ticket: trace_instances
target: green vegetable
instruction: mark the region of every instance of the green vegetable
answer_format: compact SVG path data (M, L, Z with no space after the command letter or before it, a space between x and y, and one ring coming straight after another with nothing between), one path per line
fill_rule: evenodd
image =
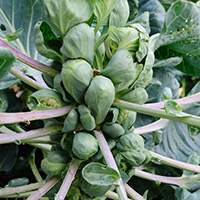
M86 181L83 181L81 184L81 188L84 192L92 197L97 197L102 196L109 190L111 186L95 185L91 184Z
M78 112L74 109L72 109L68 114L64 122L64 126L62 130L64 132L70 133L70 132L74 131L78 123L79 117Z
M113 82L115 86L116 92L126 89L132 84L137 77L138 75L136 69L136 65L133 61L131 54L125 49L120 49L122 50L118 50L111 58L108 64L103 71L99 74L108 77Z
M94 45L95 37L93 29L88 25L85 23L81 23L83 24L80 24L71 28L65 36L63 40L63 44L60 50L63 55L64 60L70 59L81 58L86 60L90 63L92 63L94 58Z
M64 86L67 91L78 103L82 103L84 102L84 98L85 92L90 83L90 82L93 77L93 71L89 63L84 60L80 59L75 59L77 60L70 60L64 63L63 66L61 73L62 79Z
M89 108L84 105L80 105L79 104L78 109L80 116L80 120L85 130L86 129L88 131L92 131L95 127L96 126L94 117L91 114Z
M47 157L42 160L41 165L42 170L47 174L51 174L58 175L64 170L67 165L68 161L70 160L70 156L64 151L51 151L47 156Z
M112 138L116 138L119 137L125 133L125 131L123 127L119 124L118 123L114 123L110 125L104 124L102 127L102 129L103 133L104 133L110 137Z
M85 21L89 20L92 14L93 10L93 2L90 0L80 0L82 1L76 0L71 1L61 0L44 0L44 5L46 17L49 23L58 34L62 37L64 37L70 28Z
M89 159L92 156L97 153L98 149L98 144L96 139L91 134L84 132L80 132L76 134L75 135L73 140L72 151L74 154L76 156L81 159L85 160Z
M42 89L37 91L30 96L29 97L27 101L27 105L30 110L49 110L59 108L64 106L65 104L62 99L60 95L56 92L52 90L48 89Z
M120 164L121 160L124 160L128 162L132 167L136 167L141 165L149 161L150 159L150 155L148 151L144 147L144 143L143 139L140 135L132 133L128 133L120 137L120 138L116 146L119 151L119 152L117 155L118 165Z
M148 97L148 95L145 89L141 88L137 88L133 90L131 90L131 91L127 93L122 96L120 96L120 99L130 102L138 104L143 104L147 101Z

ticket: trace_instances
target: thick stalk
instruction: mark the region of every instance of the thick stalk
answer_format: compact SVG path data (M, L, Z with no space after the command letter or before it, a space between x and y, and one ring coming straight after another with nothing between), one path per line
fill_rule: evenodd
M62 184L57 194L56 193L56 197L55 200L64 200L70 187L73 180L78 169L80 163L74 160L72 160L72 162L70 164L69 168Z
M4 40L0 38L0 46L8 48L13 52L18 59L19 60L24 63L35 69L37 69L37 70L49 75L53 77L55 77L59 72L50 67L48 67L48 66L33 59L22 53L18 50L13 47L5 41Z
M35 147L45 151L50 152L52 148L52 145L51 144L47 144L35 143L25 143Z
M62 130L62 126L60 125L53 125L55 126L51 126L30 131L17 134L2 134L0 138L0 144L12 143L16 141L20 141L23 142L23 140L37 138L42 136L49 135L53 134L58 133Z
M200 127L200 117L194 116L195 115L190 115L190 117L179 117L172 115L168 114L163 110L155 108L145 107L145 106L132 103L121 100L116 100L113 104L113 106L123 109L125 109L133 111L144 114L153 116L158 117L164 118L176 121L188 124L194 126Z
M72 106L66 106L61 108L50 110L40 111L36 111L16 113L0 113L0 124L9 124L13 123L22 122L27 123L34 120L46 119L59 117L64 115L68 113L72 108Z
M37 90L44 89L51 89L45 85L41 84L29 77L25 75L25 74L18 70L13 67L12 67L10 71L11 75L12 74L19 79L25 83L29 85Z
M160 163L171 166L177 168L185 170L194 171L192 172L200 173L200 166L187 163L172 159L150 151L150 152L152 155L152 159Z
M105 139L102 133L103 132L100 132L95 130L94 132L99 144L99 146L106 162L108 166L109 167L110 167L114 169L120 174L117 166L113 156ZM127 196L122 179L120 178L118 181L119 186L116 186L116 189L120 200L127 200Z
M59 177L54 177L49 180L41 187L28 198L27 200L34 200L39 199L48 191L61 180L60 179Z

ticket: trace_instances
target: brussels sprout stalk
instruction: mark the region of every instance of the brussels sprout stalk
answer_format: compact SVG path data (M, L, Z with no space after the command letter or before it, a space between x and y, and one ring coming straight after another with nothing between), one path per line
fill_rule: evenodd
M78 169L80 163L74 160L72 160L72 162L70 164L69 168L62 184L62 185L59 190L56 196L55 200L64 200L67 193L73 180L76 173Z
M49 180L41 187L28 198L27 199L27 200L31 200L40 199L40 197L41 197L55 185L60 181L60 178L56 176L57 177L53 177Z
M125 184L125 188L129 196L134 199L139 200L145 200L143 197L134 190L127 184Z
M169 158L153 152L151 150L150 152L152 156L152 159L160 163L174 167L185 170L194 171L192 172L200 173L200 166L196 165L183 162Z
M197 189L193 187L195 187L195 183L199 183L200 177L200 175L199 174L188 177L170 177L158 175L153 174L140 170L136 168L135 170L135 174L134 175L145 179L155 181L169 184L176 185L183 188L190 189Z
M67 114L71 109L72 111L72 106L67 106L60 108L56 109L40 111L23 112L17 113L0 113L0 124L7 124L21 122L28 123L31 121L41 119L46 119L63 116L63 115Z
M59 72L54 69L51 68L46 65L35 60L22 53L7 43L7 42L0 38L0 46L8 48L13 52L18 59L19 60L24 63L35 69L37 69L37 70L49 75L53 77L55 77Z
M133 111L144 114L154 116L168 119L184 123L199 127L200 127L200 117L194 116L195 115L191 115L188 117L178 117L167 113L163 110L155 108L145 107L145 106L132 103L121 100L115 100L114 104L112 105L118 108L125 109Z
M12 74L19 79L25 83L29 85L35 89L37 90L44 89L50 89L45 85L41 84L29 77L25 75L25 74L18 70L13 67L12 67L10 71L11 75Z
M109 167L113 168L114 169L119 173L119 171L112 154L106 141L102 133L102 132L97 131L95 130L94 132L97 139L98 140L101 151L108 166ZM118 182L119 186L116 186L116 189L120 200L127 200L127 196L122 179L120 178Z

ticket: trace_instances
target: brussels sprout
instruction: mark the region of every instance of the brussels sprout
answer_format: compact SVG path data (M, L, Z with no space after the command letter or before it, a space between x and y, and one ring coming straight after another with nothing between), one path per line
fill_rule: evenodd
M130 164L134 167L140 166L140 165L145 163L145 162L149 161L149 152L144 147L144 143L143 139L140 135L132 133L128 133L120 137L120 138L116 146L119 151L118 155L117 153L117 159L119 163L121 159L124 159Z
M103 133L104 133L110 137L112 138L116 138L124 134L125 132L124 128L119 124L118 123L114 123L110 125L104 124L102 127L102 129Z
M79 117L78 112L74 109L72 109L68 114L64 122L64 126L62 130L63 132L67 132L67 133L71 132L75 130L76 126L78 123Z
M126 133L132 130L134 122L135 122L136 118L136 112L127 110L125 109L120 109L117 121L122 126L126 132Z
M138 104L144 104L148 98L148 95L145 89L141 88L137 88L135 89L130 91L122 96L120 96L120 99L130 102Z
M109 124L107 125L115 123L117 120L119 113L119 109L117 108L110 108L109 112L106 118L106 124Z
M63 83L65 88L70 95L79 103L83 103L84 102L84 98L85 92L90 82L93 77L93 71L89 63L84 60L80 59L75 59L77 60L70 60L63 64L63 67L61 72L62 80Z
M48 21L55 31L62 37L64 37L68 30L75 25L83 22L89 20L93 12L93 3L87 0L75 0L71 1L61 0L44 0L44 2L45 14Z
M109 186L95 185L93 185L87 182L88 181L83 181L81 185L81 188L84 192L92 197L97 197L102 196L109 190L111 186L107 185Z
M80 105L79 104L78 109L80 116L80 120L85 130L86 129L88 131L92 131L95 127L96 126L94 117L91 114L89 108L88 108L84 105Z
M92 156L97 153L98 149L98 144L96 139L91 134L84 132L78 132L74 137L72 147L72 151L74 154L76 156L81 159L86 160L90 158Z
M58 175L64 170L67 165L67 164L70 159L69 155L66 152L62 151L53 151L49 153L46 158L43 159L41 163L42 170L47 174L54 174Z
M81 58L86 60L90 63L92 63L94 58L94 43L95 37L93 29L88 25L84 23L73 27L73 28L70 29L66 35L63 40L63 44L60 50L63 55L64 60L70 59Z
M93 78L85 94L85 101L87 105L95 119L97 125L103 122L114 100L115 94L115 89L113 83L108 78L101 76L97 76Z
M131 54L126 49L123 49L119 50L113 55L105 69L101 71L100 75L106 76L106 77L110 78L113 83L114 83L116 91L117 92L128 88L129 84L130 86L138 76L138 75L137 71L135 67L136 65L133 61Z
M61 96L56 92L52 90L48 89L43 89L34 93L29 97L27 101L27 105L30 110L49 110L59 108L64 106L65 104L62 100Z

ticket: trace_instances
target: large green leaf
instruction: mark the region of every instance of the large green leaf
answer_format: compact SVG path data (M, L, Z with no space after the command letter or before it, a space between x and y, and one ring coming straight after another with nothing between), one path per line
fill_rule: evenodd
M196 4L192 2L188 2L184 0L174 2L167 12L165 22L158 40L157 41L156 48L167 45L174 53L179 55L183 57L183 62L176 68L187 74L193 76L200 76L200 68L199 64L200 58L200 47L199 49L200 43L200 8Z
M153 150L159 153L169 157L175 159L186 162L191 154L195 152L200 155L200 135L199 135L192 137L189 132L186 124L181 123L173 121L170 121L165 129L164 128L162 142L158 145L153 148Z

